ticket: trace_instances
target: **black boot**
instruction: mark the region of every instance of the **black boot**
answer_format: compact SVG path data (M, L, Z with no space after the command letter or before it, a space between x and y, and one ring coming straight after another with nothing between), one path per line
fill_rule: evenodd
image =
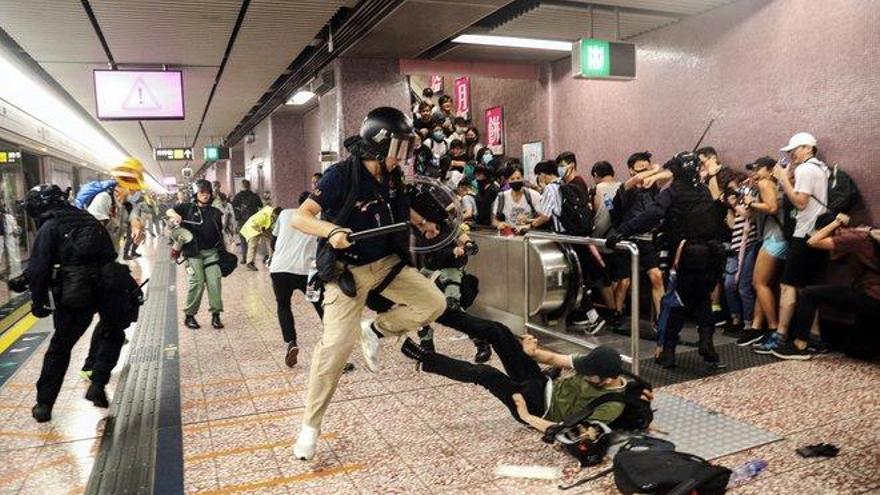
M32 409L32 417L39 423L47 422L51 420L52 406L37 403Z
M675 367L675 352L676 344L672 343L664 343L663 347L659 355L655 359L655 363L664 368L670 369Z
M475 343L477 350L474 359L475 363L484 363L489 361L491 357L492 353L492 349L490 344L484 341L480 340L476 340Z
M220 318L220 313L213 313L211 323L213 328L216 329L220 329L224 328L224 326Z
M201 328L197 321L195 319L193 315L187 315L185 316L184 325L188 328L193 329L197 329Z
M421 364L427 352L427 351L418 345L411 339L407 337L404 342L401 348L401 352L407 357L416 361Z
M85 398L93 403L95 407L104 408L109 408L109 402L104 387L93 382L92 383L86 393Z
M713 340L714 328L702 328L698 329L699 338L698 345L698 353L707 363L718 363L720 359L714 347Z

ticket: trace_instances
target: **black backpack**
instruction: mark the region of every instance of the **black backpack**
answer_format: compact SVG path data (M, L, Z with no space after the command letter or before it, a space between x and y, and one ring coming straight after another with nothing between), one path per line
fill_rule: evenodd
M732 472L727 468L710 464L705 460L694 455L675 451L664 448L629 449L625 446L615 455L612 468L617 489L624 495L641 494L672 495L719 495L725 493Z
M839 213L846 213L856 206L859 201L859 192L855 181L844 171L836 165L828 167L829 173L827 188L827 204L822 202L812 194L811 197L828 210L817 218L815 228L820 229L831 223Z
M561 225L564 229L566 234L572 235L585 236L590 234L593 229L593 213L588 203L588 199L582 195L579 189L575 186L571 184L560 184L560 193L562 202L559 220Z
M50 216L56 220L60 237L56 258L60 265L55 286L56 295L56 299L61 306L72 308L86 308L95 305L101 279L101 268L115 259L115 252L112 241L106 228L87 211L69 208L53 211Z

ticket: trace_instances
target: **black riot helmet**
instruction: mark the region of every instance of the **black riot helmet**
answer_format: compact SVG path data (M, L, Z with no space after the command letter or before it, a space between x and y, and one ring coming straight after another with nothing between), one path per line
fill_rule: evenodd
M41 184L31 189L28 193L25 200L25 209L28 215L33 219L38 220L51 209L67 204L64 199L66 196L59 186L52 184Z
M369 112L363 122L359 134L361 147L359 151L365 156L381 161L388 157L395 157L402 163L411 155L413 147L414 133L411 120L399 110L391 107L379 107Z
M200 192L208 192L213 198L213 188L211 182L205 179L198 179L193 185L193 196L197 195Z
M664 164L664 168L672 172L674 181L695 184L699 181L699 171L700 163L697 155L691 152L685 151L678 153L671 159Z

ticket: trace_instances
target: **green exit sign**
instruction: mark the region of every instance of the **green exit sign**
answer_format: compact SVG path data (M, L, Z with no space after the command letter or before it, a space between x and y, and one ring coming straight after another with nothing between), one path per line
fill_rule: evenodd
M224 147L216 146L207 146L203 148L203 152L204 160L209 161L214 161L221 160L229 158L229 152L228 148Z
M612 79L629 80L635 78L635 46L630 43L624 43L598 39L583 39L573 44L572 59L573 76L577 78L596 79Z

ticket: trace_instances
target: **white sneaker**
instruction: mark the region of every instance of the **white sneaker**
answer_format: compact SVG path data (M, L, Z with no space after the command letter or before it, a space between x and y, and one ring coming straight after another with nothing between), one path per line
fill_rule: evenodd
M296 442L293 449L294 454L297 459L306 461L310 460L314 457L316 450L317 442L320 435L320 431L307 425L303 424Z
M361 321L361 344L363 354L368 370L375 373L379 370L378 356L379 348L379 338L372 328L373 320L366 319Z

